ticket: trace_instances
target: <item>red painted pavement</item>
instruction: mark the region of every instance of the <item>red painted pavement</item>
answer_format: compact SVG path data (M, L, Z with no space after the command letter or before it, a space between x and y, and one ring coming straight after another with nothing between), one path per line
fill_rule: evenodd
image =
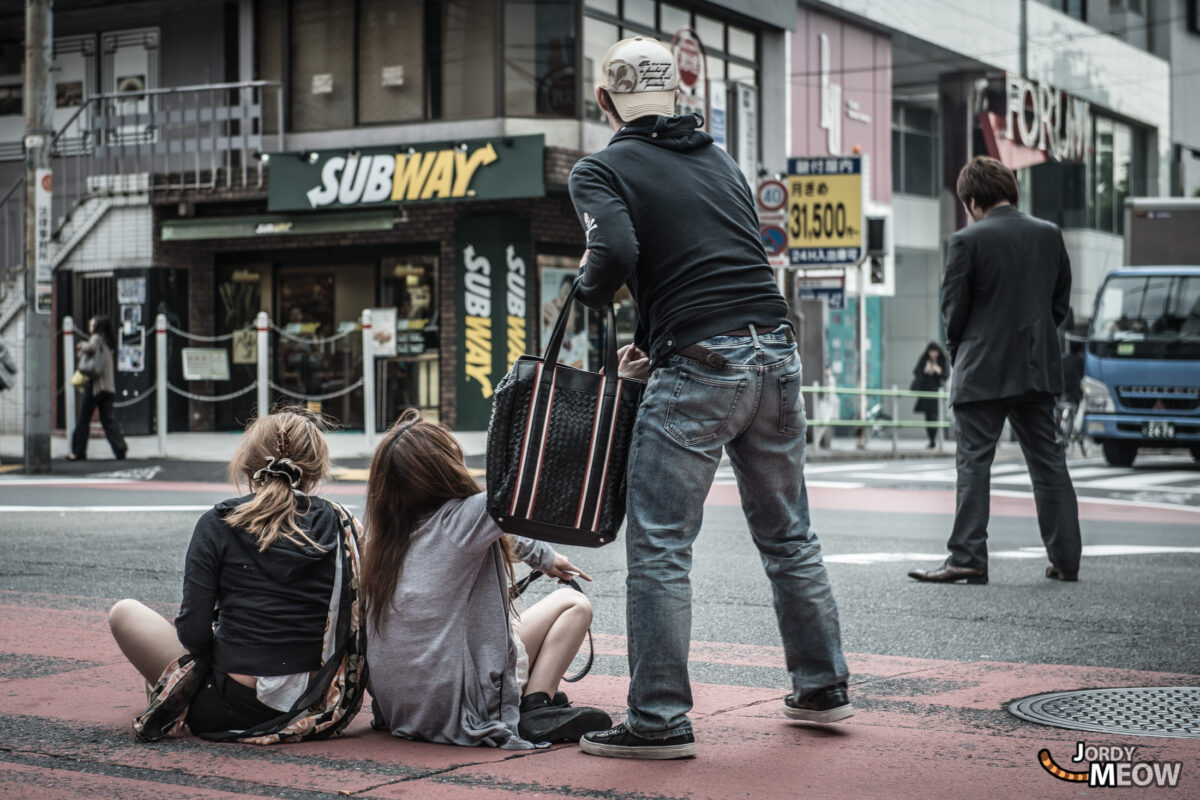
M1196 685L1196 676L1071 666L937 660L864 654L848 655L860 712L844 723L830 726L788 724L777 711L784 690L705 684L695 685L698 759L678 762L645 762L592 758L571 745L538 752L513 752L406 742L371 730L364 712L340 740L268 747L206 744L187 738L151 745L135 743L129 722L144 702L140 681L109 638L101 599L0 591L0 796L22 800L50 798L130 798L335 797L342 792L370 798L462 798L466 800L525 800L529 798L780 798L1063 798L1106 794L1056 780L1037 765L1037 752L1045 746L1065 766L1080 739L1099 745L1138 746L1138 760L1184 761L1181 787L1174 790L1118 790L1116 798L1158 795L1181 800L1200 797L1200 740L1101 736L1030 725L1010 718L1002 709L1010 699L1038 692L1107 686ZM692 660L741 667L779 667L783 658L779 647L696 641ZM569 688L574 702L621 713L628 680L622 677L593 675ZM598 653L624 655L623 636L596 636Z

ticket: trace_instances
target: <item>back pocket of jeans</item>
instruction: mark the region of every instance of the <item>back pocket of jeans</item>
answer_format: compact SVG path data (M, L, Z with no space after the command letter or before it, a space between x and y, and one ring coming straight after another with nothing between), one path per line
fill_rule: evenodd
M680 370L671 396L666 415L665 428L677 441L686 446L695 446L716 440L722 433L729 420L746 385L746 380L720 380Z
M805 409L802 391L802 372L798 370L793 373L781 376L779 383L780 404L779 425L780 432L793 435L802 434L805 429Z

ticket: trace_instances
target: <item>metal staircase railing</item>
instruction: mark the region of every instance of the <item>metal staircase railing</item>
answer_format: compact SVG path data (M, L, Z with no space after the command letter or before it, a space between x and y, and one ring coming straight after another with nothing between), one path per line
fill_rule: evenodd
M278 82L250 81L102 94L87 98L54 136L51 158L53 187L51 219L53 235L57 238L81 204L93 197L124 195L148 195L155 192L202 193L220 190L261 189L264 185L263 152L268 149L283 150L283 131L266 132L264 120L270 116L275 127L282 118L282 89ZM24 267L24 178L20 178L0 199L0 282L11 278ZM273 104L273 113L263 114Z

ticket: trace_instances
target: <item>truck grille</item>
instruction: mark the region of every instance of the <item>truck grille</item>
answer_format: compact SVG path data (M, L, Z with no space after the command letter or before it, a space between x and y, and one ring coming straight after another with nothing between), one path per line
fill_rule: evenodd
M1123 406L1130 409L1165 411L1191 411L1200 408L1200 387L1129 386L1117 386L1117 398Z

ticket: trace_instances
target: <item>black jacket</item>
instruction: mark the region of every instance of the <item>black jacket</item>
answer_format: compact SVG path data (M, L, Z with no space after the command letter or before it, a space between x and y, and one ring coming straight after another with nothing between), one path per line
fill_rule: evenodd
M1072 270L1060 230L1054 225L1026 215L1010 205L992 209L983 219L955 233L949 240L943 282L942 314L953 370L950 401L955 404L999 399L1040 391L1058 396L1064 387L1057 327L1066 319L1069 309Z
M193 654L211 653L215 670L259 676L285 675L318 669L334 580L336 548L342 525L332 504L318 497L296 496L299 512L309 509L297 522L320 547L298 546L280 537L264 552L259 552L256 538L246 531L230 527L223 518L253 495L221 502L199 518L186 557L182 605L175 623L180 642ZM219 624L214 636L212 621L215 608L219 608Z
M752 195L736 163L704 132L696 129L698 119L691 114L678 117L643 117L617 130L606 149L579 160L569 179L570 194L587 235L589 255L581 270L578 298L595 309L609 302L623 284L627 284L637 304L638 326L634 342L657 363L674 351L713 335L754 324L770 329L787 322L787 309L762 246Z

